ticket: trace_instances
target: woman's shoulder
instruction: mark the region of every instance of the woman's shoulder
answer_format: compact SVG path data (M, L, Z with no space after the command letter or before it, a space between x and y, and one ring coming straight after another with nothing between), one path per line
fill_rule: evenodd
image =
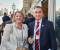
M29 27L25 24L22 24L24 28L28 28Z
M12 24L6 24L6 26L4 27L11 28L13 26L13 22Z
M26 24L22 24L24 26L28 26Z
M6 24L6 26L10 26L14 24L12 24Z

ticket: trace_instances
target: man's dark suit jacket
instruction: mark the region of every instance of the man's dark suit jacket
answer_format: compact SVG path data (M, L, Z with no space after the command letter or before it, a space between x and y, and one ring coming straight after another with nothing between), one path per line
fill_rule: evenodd
M36 20L34 19L36 18L32 17L29 22L30 23L34 21Z
M9 16L5 16L2 18L3 22L9 21L10 20Z
M55 34L53 26L53 23L44 19L42 19L42 23L40 31L40 40L39 38L40 42L40 50L49 50L47 49L51 48L51 50L57 50L57 46L56 41ZM29 27L28 34L28 39L30 36L34 36L34 29L35 21L31 22L33 23L30 23L28 27ZM30 50L32 50L32 45L30 43L29 46Z
M27 24L27 27L31 18L27 18L24 23Z

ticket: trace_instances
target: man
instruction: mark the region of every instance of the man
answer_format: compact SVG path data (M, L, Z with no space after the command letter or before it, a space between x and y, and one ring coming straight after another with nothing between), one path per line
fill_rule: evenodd
M45 15L45 19L48 20L48 17L46 13Z
M30 23L34 21L35 19L36 18L32 17L29 22Z
M59 15L56 19L56 28L55 26L56 30L56 37L58 41L58 45L60 48L60 17Z
M9 21L10 19L8 15L7 17L7 13L4 13L4 17L2 18L3 22Z
M25 21L24 23L27 24L28 27L29 22L32 17L30 13L28 13L28 17Z
M26 14L25 21L28 17L28 14Z
M47 49L51 48L51 50L57 50L56 40L55 35L54 28L53 27L53 23L44 19L42 19L43 12L41 7L40 6L36 6L34 9L34 10L33 14L35 18L35 21L31 22L33 23L30 23L28 27L29 27L28 35L29 49L32 50L49 50Z
M11 20L5 22L5 24L11 24L12 23L13 15L15 14L12 13L10 18Z

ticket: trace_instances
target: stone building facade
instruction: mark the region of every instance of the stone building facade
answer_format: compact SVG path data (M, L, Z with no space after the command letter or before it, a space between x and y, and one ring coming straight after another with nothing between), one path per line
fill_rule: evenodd
M26 15L33 4L36 0L23 0L23 11L24 15Z

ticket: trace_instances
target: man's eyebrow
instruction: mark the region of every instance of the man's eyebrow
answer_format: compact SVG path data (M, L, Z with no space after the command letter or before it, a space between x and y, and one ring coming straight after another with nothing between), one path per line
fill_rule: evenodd
M41 12L40 10L39 12Z

